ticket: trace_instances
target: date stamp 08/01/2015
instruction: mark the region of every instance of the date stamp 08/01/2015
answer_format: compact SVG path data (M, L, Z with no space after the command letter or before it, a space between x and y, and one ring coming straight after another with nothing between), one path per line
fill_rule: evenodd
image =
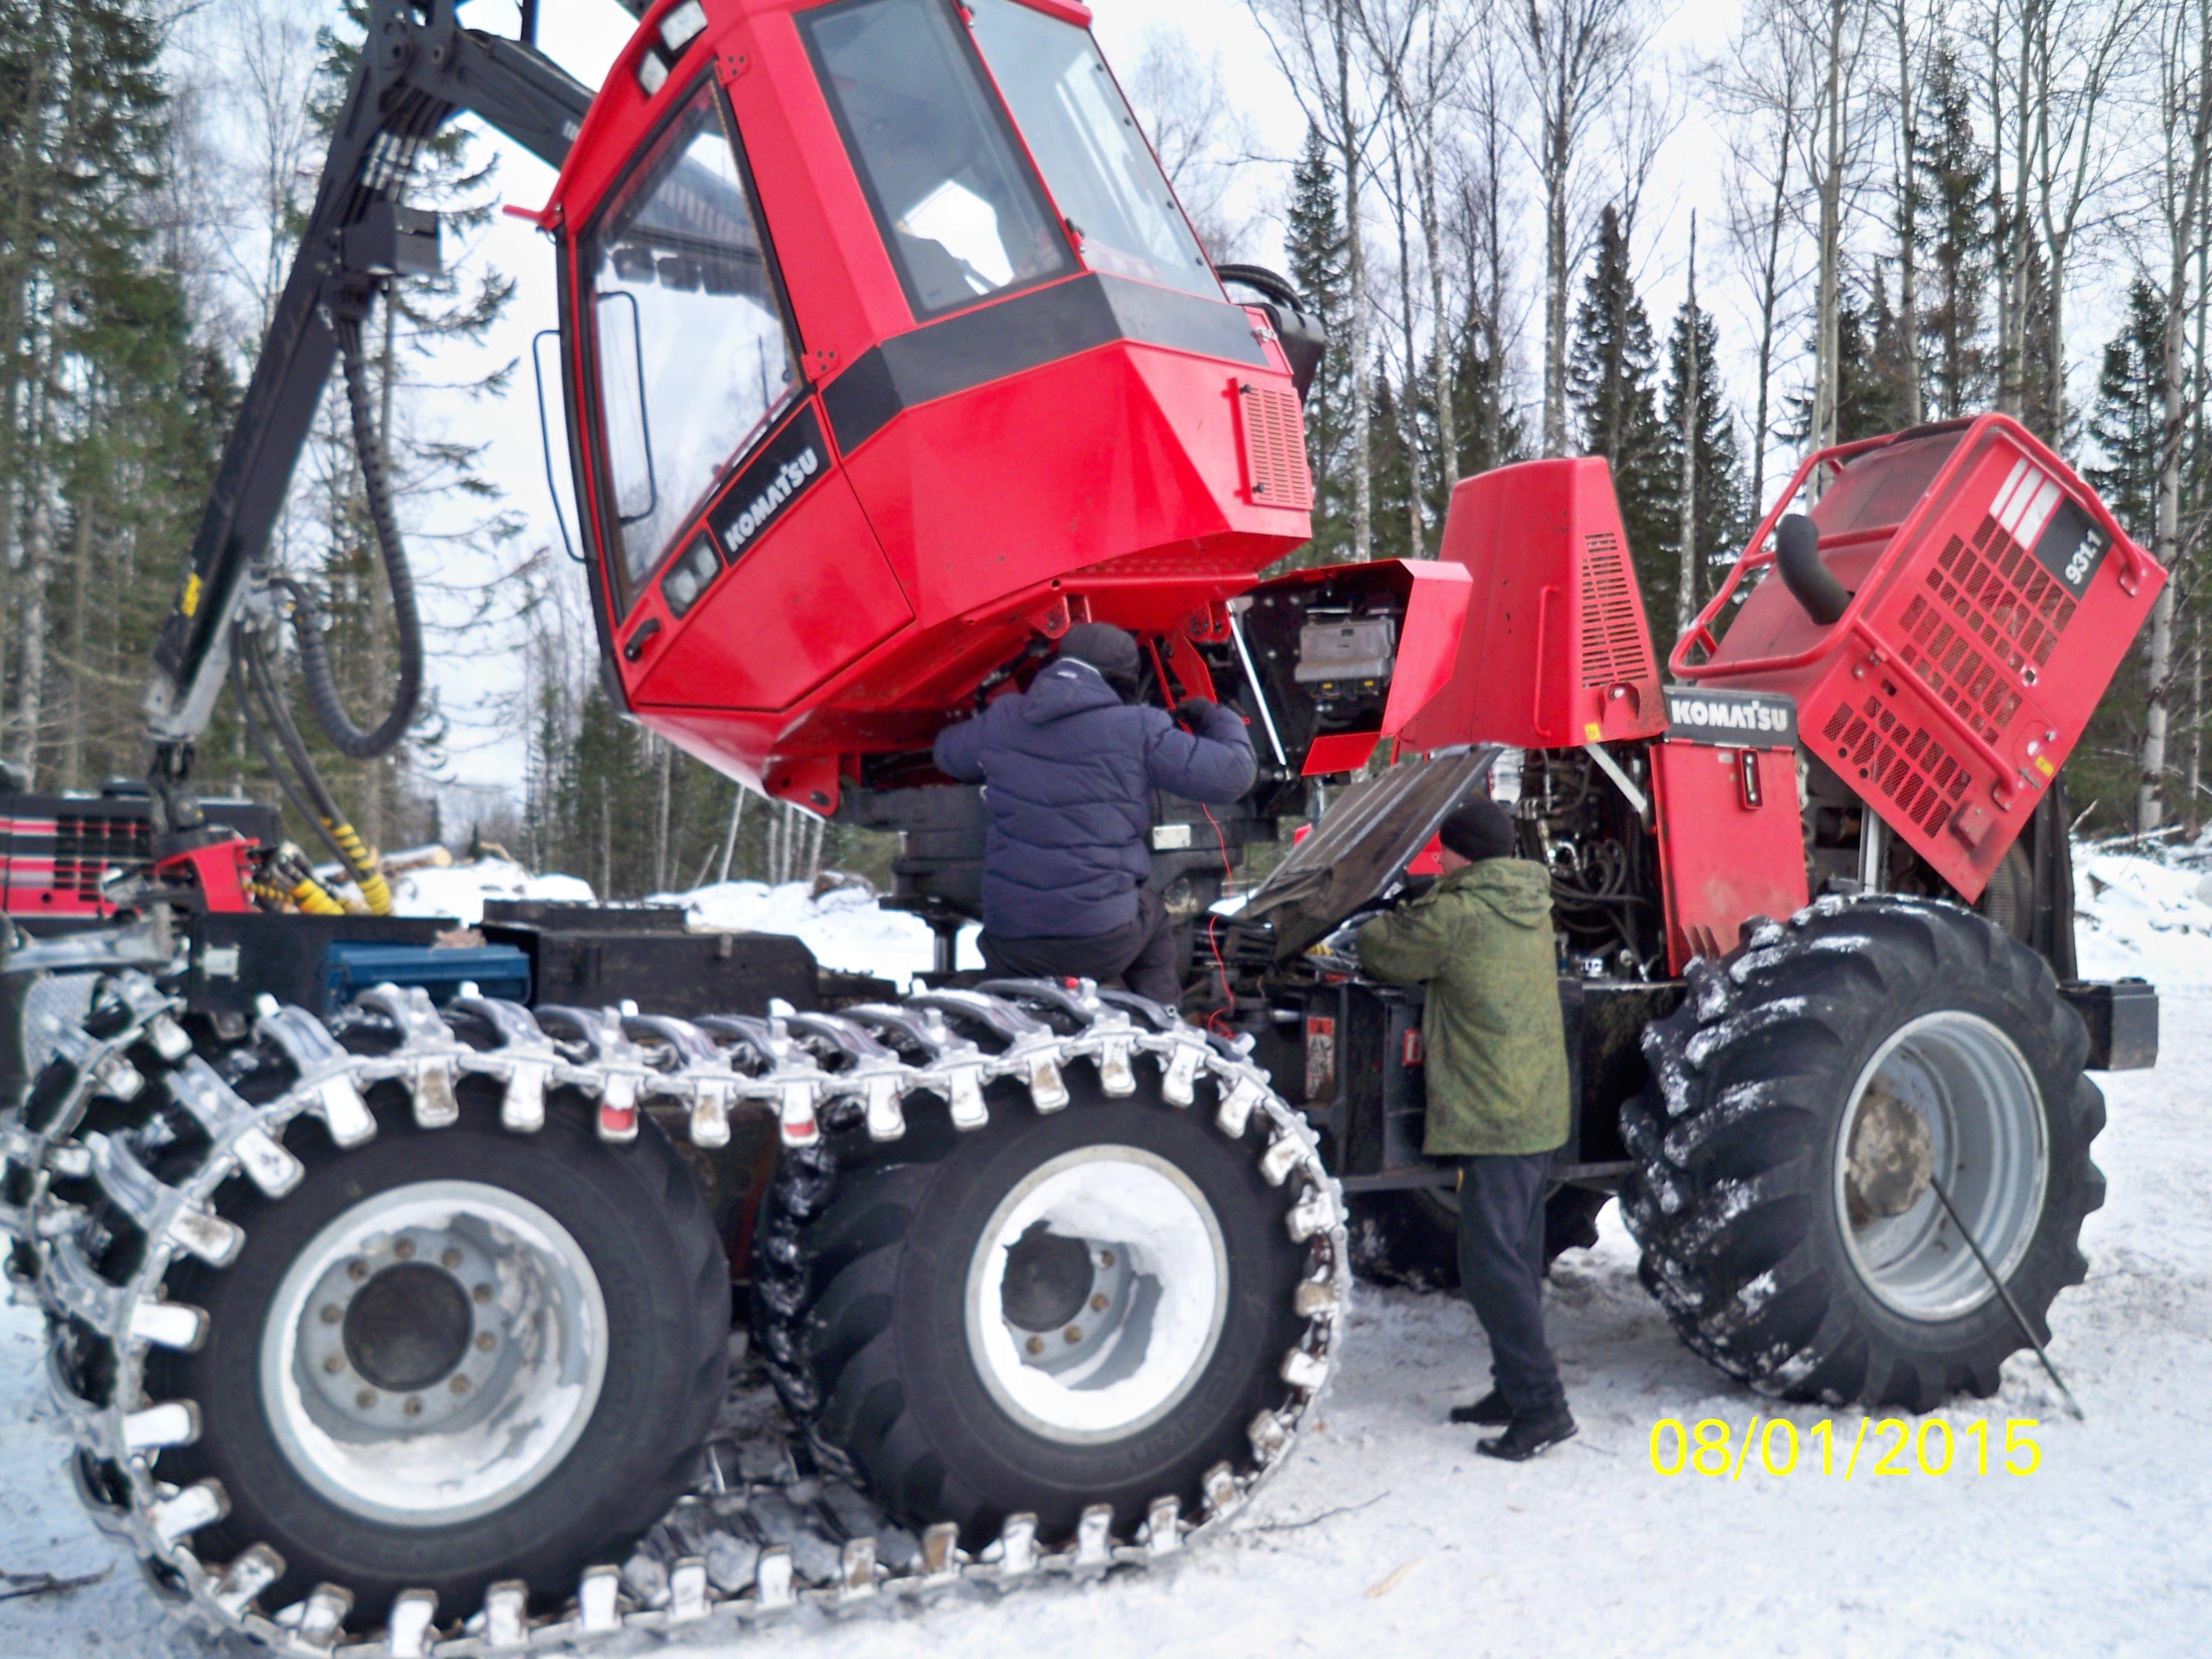
M1832 1419L1820 1419L1802 1435L1789 1419L1753 1418L1740 1436L1723 1419L1703 1419L1690 1425L1675 1418L1656 1421L1649 1441L1651 1468L1663 1478L1688 1472L1714 1478L1740 1479L1749 1466L1777 1477L1816 1469L1823 1475L1942 1475L1955 1472L1988 1474L1993 1467L2014 1477L2033 1474L2043 1464L2040 1447L2030 1432L2040 1426L2038 1419L2004 1419L1999 1441L1997 1426L1980 1419L1956 1427L1942 1418L1929 1417L1914 1425L1901 1418L1863 1419L1849 1443L1839 1442Z

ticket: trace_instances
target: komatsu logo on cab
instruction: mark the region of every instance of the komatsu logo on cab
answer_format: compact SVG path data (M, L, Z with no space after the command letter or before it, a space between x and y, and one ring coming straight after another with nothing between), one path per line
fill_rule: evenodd
M1668 739L1730 746L1784 747L1794 744L1796 720L1794 700L1782 694L1668 689L1665 693L1669 724Z

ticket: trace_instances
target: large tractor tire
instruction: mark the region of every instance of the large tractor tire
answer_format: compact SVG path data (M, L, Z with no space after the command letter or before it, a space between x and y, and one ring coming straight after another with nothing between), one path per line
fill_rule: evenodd
M1237 1503L1250 1479L1276 1462L1333 1362L1346 1258L1340 1209L1310 1134L1234 1050L1130 998L1120 1005L1152 1027L1111 1058L1073 998L1028 981L993 987L1040 1026L1029 1040L1058 1054L1045 1080L1002 1078L957 1118L951 1100L911 1096L898 1139L878 1139L860 1123L832 1131L817 1151L786 1158L761 1215L753 1328L785 1402L823 1464L855 1480L899 1521L957 1524L963 1546L979 1549L1011 1529L1048 1546L1103 1522L1127 1532L1164 1514L1200 1517ZM1011 1030L985 1009L938 1000L956 1035L1006 1042Z
M728 1379L728 1267L696 1179L665 1137L638 1112L605 1113L596 1067L565 1060L520 1008L478 1003L490 1020L386 989L339 1039L301 1010L268 1010L253 1042L195 1048L151 983L131 976L112 990L34 1088L8 1152L15 1275L48 1307L56 1391L79 1442L73 1472L97 1523L139 1553L155 1586L267 1638L257 1606L331 1633L453 1628L503 1597L497 1620L558 1612L594 1563L611 1570L690 1486Z
M2101 1094L2084 1074L2087 1036L2041 959L1973 913L1939 900L1822 899L1786 924L1762 921L1729 957L1691 964L1689 999L1644 1038L1654 1083L1623 1110L1624 1135L1638 1164L1624 1194L1624 1218L1643 1249L1642 1278L1688 1346L1759 1391L1785 1398L1930 1410L1954 1390L1994 1395L2003 1360L2028 1342L1942 1205L1940 1184L2039 1340L2057 1292L2086 1277L2077 1236L2106 1190L2089 1150L2106 1118Z
M267 1003L247 1042L195 1042L151 977L118 966L82 1018L46 1030L56 1050L19 1110L0 1112L0 1218L10 1280L46 1313L50 1380L90 1516L180 1607L288 1651L504 1651L938 1589L1153 1560L1234 1511L1285 1455L1332 1370L1348 1273L1342 1207L1310 1131L1239 1049L1137 998L1028 982L826 1013L678 1019L374 990L335 1027ZM775 1378L823 1462L878 1489L878 1501L796 1474L781 1426L728 1418L744 1486L690 1505L726 1393L729 1282L707 1206L672 1136L711 1149L772 1121L786 1152L757 1261L757 1326Z

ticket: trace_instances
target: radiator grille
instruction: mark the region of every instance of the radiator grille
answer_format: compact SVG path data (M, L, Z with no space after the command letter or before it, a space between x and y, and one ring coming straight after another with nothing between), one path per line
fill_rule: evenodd
M1636 600L1633 580L1618 538L1607 531L1587 536L1582 569L1581 620L1582 639L1582 685L1586 689L1656 678L1656 669Z
M2021 705L2023 688L2033 685L2078 607L2063 586L1991 518L1984 517L1971 546L1954 535L1925 574L1926 592L1916 594L1901 621L1908 640L1901 653L1907 666L1981 737L1994 743Z
M56 817L52 887L89 903L100 899L100 879L110 867L142 868L151 858L151 825L143 818L62 815Z
M1972 782L1970 772L1923 727L1895 715L1879 696L1869 695L1861 705L1838 704L1822 726L1823 753L1839 771L1846 768L1866 770L1869 781L1896 804L1897 811L1924 834L1934 835Z
M1292 392L1240 384L1237 388L1245 462L1252 496L1255 503L1298 510L1309 509L1312 503L1312 489L1304 444L1304 429L1298 403Z

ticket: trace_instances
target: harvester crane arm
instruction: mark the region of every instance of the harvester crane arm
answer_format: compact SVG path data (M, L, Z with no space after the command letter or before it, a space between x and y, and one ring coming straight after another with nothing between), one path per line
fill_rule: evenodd
M403 205L404 190L420 148L456 113L467 110L559 168L594 94L535 47L535 4L525 6L522 40L511 40L461 27L455 15L462 0L371 0L367 31L328 149L314 203L231 431L191 550L183 585L158 638L144 703L157 833L193 830L200 823L189 786L193 743L209 722L229 669L234 632L346 331L356 331L380 287L394 276L436 271L439 239L434 215Z

